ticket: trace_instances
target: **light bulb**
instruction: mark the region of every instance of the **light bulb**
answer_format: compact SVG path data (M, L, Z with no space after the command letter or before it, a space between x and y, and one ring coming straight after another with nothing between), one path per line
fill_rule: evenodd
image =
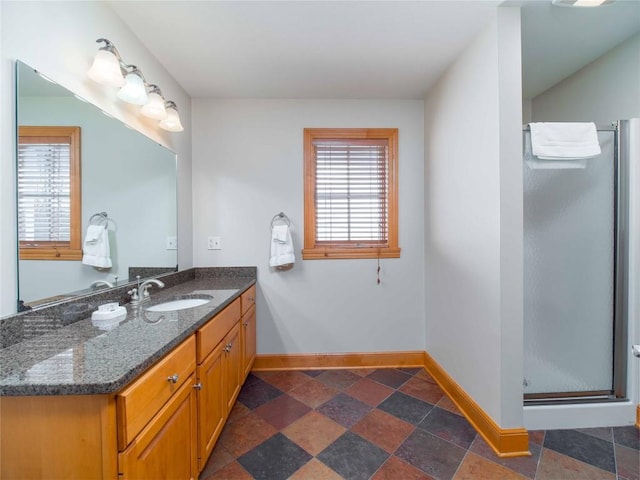
M138 74L134 72L128 73L125 78L125 85L118 91L117 97L126 102L137 105L144 105L148 102L148 98L143 80Z
M167 110L167 117L159 122L159 126L165 130L173 132L180 132L184 130L183 126L181 124L179 116L177 111L174 106L170 106Z
M141 108L141 113L146 116L150 118L158 120L162 120L166 118L168 114L165 105L165 101L162 96L155 92L148 93L148 103Z
M101 49L97 52L92 65L87 73L89 77L94 81L101 84L117 87L121 87L125 84L125 80L123 76L118 58L110 51Z

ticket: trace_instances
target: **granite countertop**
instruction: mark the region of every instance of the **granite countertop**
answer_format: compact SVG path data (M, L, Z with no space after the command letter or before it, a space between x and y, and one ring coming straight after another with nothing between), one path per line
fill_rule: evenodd
M109 330L97 328L89 317L40 336L20 342L0 350L0 396L109 394L119 391L169 352L256 282L255 276L237 277L229 278L197 278L160 291L156 286L151 289L151 302L138 307L132 307L127 303L127 317ZM208 303L198 307L168 312L146 312L149 306L170 300L174 297L188 294L210 294L215 298Z

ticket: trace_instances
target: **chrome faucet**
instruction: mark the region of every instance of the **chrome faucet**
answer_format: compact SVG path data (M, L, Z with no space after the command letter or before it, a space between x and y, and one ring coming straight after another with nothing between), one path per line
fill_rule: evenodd
M137 288L134 288L127 293L131 296L131 305L134 306L139 305L146 302L150 300L150 294L148 289L154 284L160 288L164 288L165 284L161 281L157 279L153 278L148 279L140 283L140 276L137 276Z
M115 287L114 286L112 283L105 280L97 280L93 282L92 282L90 286L90 288L95 288L101 286L105 286L111 288Z

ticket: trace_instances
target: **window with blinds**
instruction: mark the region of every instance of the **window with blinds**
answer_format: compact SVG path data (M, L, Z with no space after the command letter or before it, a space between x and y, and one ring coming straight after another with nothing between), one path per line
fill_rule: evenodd
M82 254L80 242L80 156L79 151L80 127L51 127L41 126L35 127L21 126L19 130L19 137L17 157L17 171L18 233L21 259L48 259L71 260L80 259Z
M305 247L302 254L304 259L335 258L383 258L398 257L400 252L397 241L397 129L305 129Z

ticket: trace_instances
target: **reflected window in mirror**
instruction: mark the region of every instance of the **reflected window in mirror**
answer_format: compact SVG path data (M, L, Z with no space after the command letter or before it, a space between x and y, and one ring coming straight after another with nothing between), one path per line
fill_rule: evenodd
M82 260L81 233L81 221L80 126L20 126L17 158L18 190L18 224L20 260Z

